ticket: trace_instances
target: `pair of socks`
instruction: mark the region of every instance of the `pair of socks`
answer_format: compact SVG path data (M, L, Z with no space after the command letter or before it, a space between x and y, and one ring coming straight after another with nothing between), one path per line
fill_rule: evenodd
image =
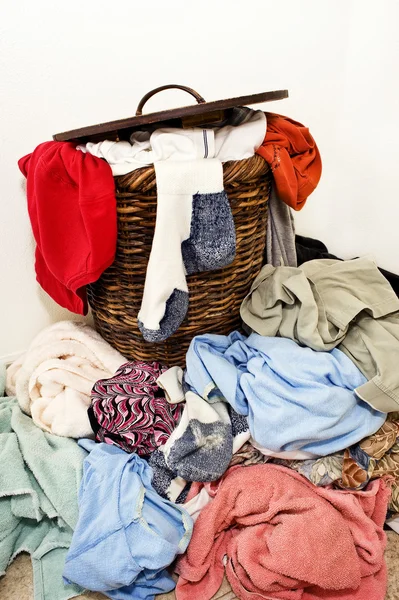
M226 192L223 188L223 164L217 159L199 159L191 161L162 161L155 163L158 199L155 231L147 271L142 303L138 318L138 326L145 340L152 342L159 342L165 340L176 331L184 319L188 308L189 298L186 275L221 268L234 261L236 241L234 222ZM202 140L206 149L206 129Z

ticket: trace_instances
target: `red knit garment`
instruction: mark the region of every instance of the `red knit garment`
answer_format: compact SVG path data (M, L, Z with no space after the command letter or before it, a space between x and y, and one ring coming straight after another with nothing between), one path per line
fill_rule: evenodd
M28 210L36 244L35 265L37 280L43 289L60 305L75 313L86 314L88 309L85 285L97 280L101 274L114 260L117 234L116 203L112 170L106 162L92 155L76 150L74 143L46 142L39 145L34 151L18 161L19 168L27 179L27 192Z
M308 197L316 188L321 176L322 168L321 158L316 144L308 128L290 118L272 113L266 113L267 123L267 130L264 142L256 152L263 157L272 169L277 194L280 199L297 211L302 209Z

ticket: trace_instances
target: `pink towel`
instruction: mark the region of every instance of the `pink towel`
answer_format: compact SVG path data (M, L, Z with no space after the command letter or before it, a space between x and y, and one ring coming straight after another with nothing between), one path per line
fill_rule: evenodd
M186 554L178 561L177 570L180 575L176 590L177 600L211 599L221 585L225 571L234 593L242 600L313 600L321 598L331 600L383 600L386 592L386 568L384 560L386 538L383 528L390 491L385 480L374 480L364 492L351 492L317 487L296 472L277 465L262 464L227 471L220 484L215 499L203 509L194 527L193 535Z

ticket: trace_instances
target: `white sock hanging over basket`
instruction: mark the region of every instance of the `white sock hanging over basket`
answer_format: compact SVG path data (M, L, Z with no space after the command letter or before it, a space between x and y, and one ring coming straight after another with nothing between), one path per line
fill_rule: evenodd
M189 301L186 274L221 268L234 260L235 252L235 228L227 195L223 188L223 164L217 159L201 159L193 161L162 161L155 164L158 198L156 224L151 252L147 270L142 304L138 317L139 327L145 339L152 342L164 341L178 329L186 314Z

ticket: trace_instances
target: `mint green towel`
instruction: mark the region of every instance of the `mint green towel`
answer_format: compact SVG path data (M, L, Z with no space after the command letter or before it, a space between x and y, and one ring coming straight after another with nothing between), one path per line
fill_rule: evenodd
M78 505L77 496L82 474L82 466L86 453L74 440L47 433L35 426L31 418L21 412L16 398L0 397L0 576L4 574L7 567L20 552L26 551L31 555L34 578L34 600L66 600L81 593L82 589L75 585L64 585L62 575L66 554L71 542L73 530L78 518ZM5 368L0 364L0 396L4 396Z

